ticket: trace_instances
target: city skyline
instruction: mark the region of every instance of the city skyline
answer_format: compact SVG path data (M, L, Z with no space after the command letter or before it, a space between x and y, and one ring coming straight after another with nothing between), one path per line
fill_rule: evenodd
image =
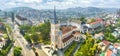
M0 9L4 10L5 9L17 7L28 7L38 9L53 9L54 4L57 8L58 9L63 9L77 7L94 7L105 8L120 8L120 7L119 7L120 3L119 4L120 0L23 0L25 1L21 0L3 0L5 1L1 0L0 1Z

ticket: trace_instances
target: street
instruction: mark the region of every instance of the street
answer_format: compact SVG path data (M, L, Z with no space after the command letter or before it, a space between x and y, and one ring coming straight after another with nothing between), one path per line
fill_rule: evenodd
M13 29L14 34L13 35L15 40L15 44L13 45L18 46L20 46L22 48L22 52L23 56L35 56L35 54L32 49L31 50L28 46L27 48L28 43L27 42L24 38L20 33L19 30L20 32L18 25L16 23L14 26L14 31Z

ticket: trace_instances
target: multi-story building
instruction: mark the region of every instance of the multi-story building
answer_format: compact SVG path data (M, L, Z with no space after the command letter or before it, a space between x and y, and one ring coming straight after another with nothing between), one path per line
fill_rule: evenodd
M102 29L105 24L106 23L102 20L104 19L95 19L95 22L94 22L87 24L82 25L82 31L83 33L87 32L92 33L97 30L97 31Z

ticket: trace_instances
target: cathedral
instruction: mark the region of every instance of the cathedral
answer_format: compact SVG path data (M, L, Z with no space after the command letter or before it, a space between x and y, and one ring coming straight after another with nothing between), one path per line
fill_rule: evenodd
M79 33L81 32L80 29L80 24L74 23L75 22L71 22L67 21L69 22L63 22L65 23L61 22L58 23L57 21L56 10L54 6L54 20L51 21L51 35L50 33L51 37L50 40L51 38L51 46L54 50L63 49L68 46L74 41L80 41L81 34Z

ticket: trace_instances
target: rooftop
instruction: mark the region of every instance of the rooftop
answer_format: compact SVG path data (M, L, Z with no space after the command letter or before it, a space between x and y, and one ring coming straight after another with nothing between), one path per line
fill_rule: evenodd
M75 22L76 23L81 24L81 21L79 20L71 20L71 22Z
M101 32L97 34L95 34L95 38L97 38L101 36L103 36L105 35Z
M63 25L65 26L61 26L62 34L64 34L78 27L74 26L69 26Z
M112 50L108 50L106 56L111 56L112 54Z
M73 34L76 35L80 35L80 31L73 31Z
M89 24L96 24L101 22L102 21L104 20L102 19L98 18L94 20L96 21Z
M109 45L111 43L109 41L105 40L101 41L106 45Z
M64 43L73 37L73 35L71 35L67 37L62 40L63 42Z

